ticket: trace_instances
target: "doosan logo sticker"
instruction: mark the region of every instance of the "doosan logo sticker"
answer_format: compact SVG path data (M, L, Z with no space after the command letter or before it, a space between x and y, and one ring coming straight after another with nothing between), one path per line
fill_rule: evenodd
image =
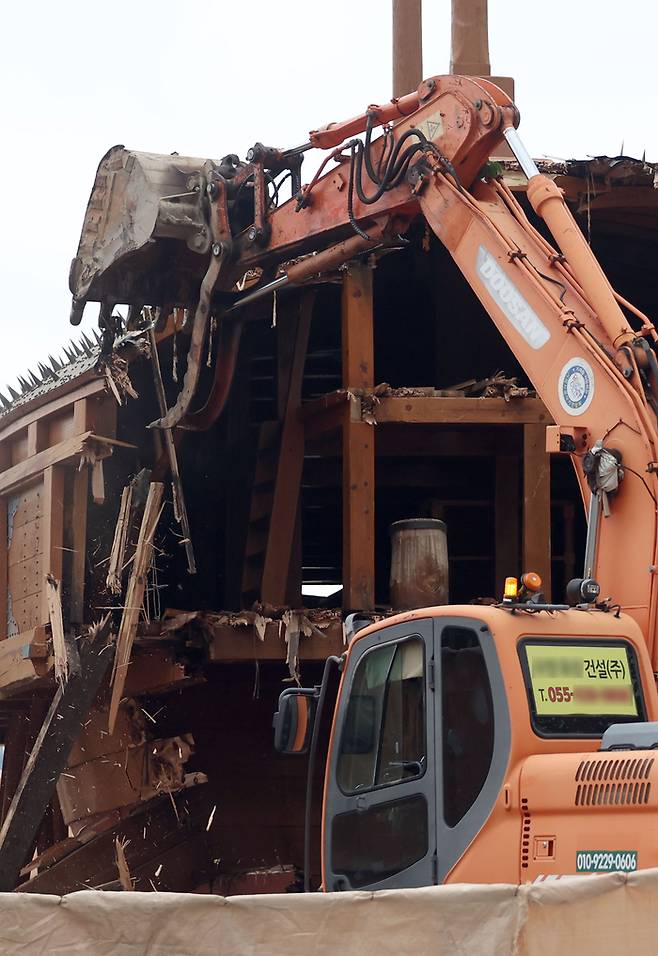
M529 345L536 350L542 348L550 338L550 332L528 303L496 260L484 246L480 246L477 255L477 271L487 290L509 321Z
M574 416L583 413L589 406L594 396L594 388L595 384L593 370L587 361L578 357L574 357L565 364L560 375L558 385L558 394L561 405L567 413Z

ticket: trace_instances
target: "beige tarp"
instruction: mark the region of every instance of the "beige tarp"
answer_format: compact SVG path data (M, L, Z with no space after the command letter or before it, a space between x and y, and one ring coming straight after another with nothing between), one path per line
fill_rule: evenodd
M638 955L658 953L658 869L628 876L612 875L562 879L538 884L475 886L459 885L412 890L331 894L226 897L161 893L81 892L62 897L24 894L0 894L0 953L4 956L91 954L95 956L162 956L172 954L189 956L390 956L443 954L543 956L547 954L597 956L630 952Z

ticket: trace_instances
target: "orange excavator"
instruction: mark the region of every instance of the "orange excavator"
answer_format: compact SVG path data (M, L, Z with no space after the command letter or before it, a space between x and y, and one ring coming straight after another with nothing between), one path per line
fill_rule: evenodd
M507 580L500 605L425 607L356 629L342 658L328 660L321 687L284 690L275 719L275 746L284 753L309 752L309 791L332 670L341 671L326 765L322 833L322 869L324 890L421 886L444 882L521 882L577 873L624 872L658 865L658 697L656 692L658 587L658 371L652 322L612 289L554 183L540 174L518 135L519 112L507 95L486 79L449 76L426 79L414 93L313 132L305 145L284 152L256 144L244 163L230 155L218 162L113 150L101 161L71 278L72 321L79 322L87 299L100 300L104 339L112 343L115 304L130 303L129 326L147 305L164 317L177 305L195 310L186 374L177 402L154 425L204 429L222 411L234 363L239 322L257 300L287 285L298 284L363 254L395 243L421 214L452 257L529 377L556 424L547 428L547 450L571 456L586 504L588 528L582 576L569 584L565 603L552 603L534 573ZM535 228L507 186L489 172L488 159L505 140L528 178L527 199L554 239L554 246ZM215 379L205 406L193 410L211 314L219 321L220 343ZM300 159L310 147L327 150L327 158L309 184L301 186ZM271 201L284 176L292 181L292 198L275 209ZM306 888L309 884L310 803L307 799Z

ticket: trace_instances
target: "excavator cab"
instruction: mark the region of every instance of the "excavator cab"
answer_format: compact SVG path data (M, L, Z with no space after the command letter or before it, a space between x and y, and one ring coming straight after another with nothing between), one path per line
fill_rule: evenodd
M343 660L326 768L323 819L323 886L328 891L422 886L446 882L518 882L585 871L628 870L658 865L658 848L638 839L651 818L658 825L658 800L655 761L658 733L658 701L646 646L633 619L584 606L552 612L515 607L433 607L406 613L365 628L355 635ZM295 704L313 717L313 690L299 688ZM304 719L293 735L303 750L309 738ZM609 753L595 754L611 740Z

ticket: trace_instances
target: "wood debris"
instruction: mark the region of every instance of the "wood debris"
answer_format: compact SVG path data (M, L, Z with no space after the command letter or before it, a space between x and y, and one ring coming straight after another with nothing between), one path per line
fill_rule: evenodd
M117 595L121 593L121 574L124 566L125 554L128 539L132 506L132 485L130 484L123 489L117 522L111 551L106 582L107 589L113 594Z
M46 591L53 646L55 676L59 682L64 683L68 680L69 672L69 666L67 648L64 632L60 588L60 584L49 572L45 577Z
M124 891L132 891L134 887L129 868L126 859L125 852L125 848L130 841L115 836L115 858L121 886Z
M112 677L112 693L109 714L109 731L113 731L120 702L122 697L133 644L142 607L149 568L151 564L155 531L161 514L164 488L162 483L154 482L150 484L140 528L139 535L126 594L124 609L117 639L116 653Z

